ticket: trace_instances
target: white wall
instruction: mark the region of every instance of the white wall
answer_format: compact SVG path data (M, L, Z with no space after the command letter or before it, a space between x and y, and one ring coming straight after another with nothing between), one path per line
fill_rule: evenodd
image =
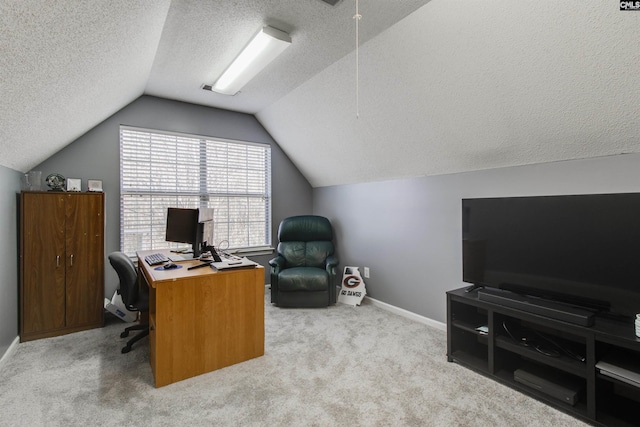
M18 335L18 268L19 262L18 251L17 213L18 209L17 195L20 190L20 183L21 173L11 169L0 166L0 216L0 359Z
M461 279L461 198L481 197L628 192L640 192L640 154L626 155L523 166L420 178L328 187L314 189L314 213L328 216L336 229L337 250L341 265L364 266L370 267L371 277L365 280L368 295L376 299L441 322L446 320L445 291L465 286Z

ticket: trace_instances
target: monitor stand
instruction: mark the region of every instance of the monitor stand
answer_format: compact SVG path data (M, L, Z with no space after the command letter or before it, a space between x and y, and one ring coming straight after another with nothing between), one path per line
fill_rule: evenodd
M169 251L172 252L168 256L169 259L173 262L187 261L195 259L193 255L193 252L190 250L184 249L186 250L173 250Z

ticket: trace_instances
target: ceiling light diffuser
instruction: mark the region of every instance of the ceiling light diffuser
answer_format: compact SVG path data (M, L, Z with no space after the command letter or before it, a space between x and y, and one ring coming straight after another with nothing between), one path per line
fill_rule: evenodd
M291 38L287 33L269 26L266 26L259 31L216 81L211 87L211 90L226 95L234 95L256 75L291 44Z

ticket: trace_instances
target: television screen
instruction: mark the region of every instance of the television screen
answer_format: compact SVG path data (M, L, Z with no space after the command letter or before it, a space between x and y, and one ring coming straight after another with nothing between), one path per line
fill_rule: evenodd
M640 193L466 199L462 200L463 238L463 281L478 285L498 288L605 310L618 315L631 316L640 311Z

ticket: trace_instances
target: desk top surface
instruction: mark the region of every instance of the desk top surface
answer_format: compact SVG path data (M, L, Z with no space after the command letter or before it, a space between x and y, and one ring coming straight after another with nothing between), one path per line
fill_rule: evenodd
M252 268L232 269L224 271L217 271L210 266L189 270L190 267L204 263L197 259L193 259L174 262L182 268L170 269L163 269L162 265L150 266L144 260L145 256L156 253L163 253L168 256L171 254L170 249L157 249L155 250L137 251L138 261L139 267L143 268L149 278L154 282L173 281L185 278L206 276L220 274L232 274L239 271L243 271L259 269L263 269L265 267L259 266ZM157 269L158 266L162 268Z

